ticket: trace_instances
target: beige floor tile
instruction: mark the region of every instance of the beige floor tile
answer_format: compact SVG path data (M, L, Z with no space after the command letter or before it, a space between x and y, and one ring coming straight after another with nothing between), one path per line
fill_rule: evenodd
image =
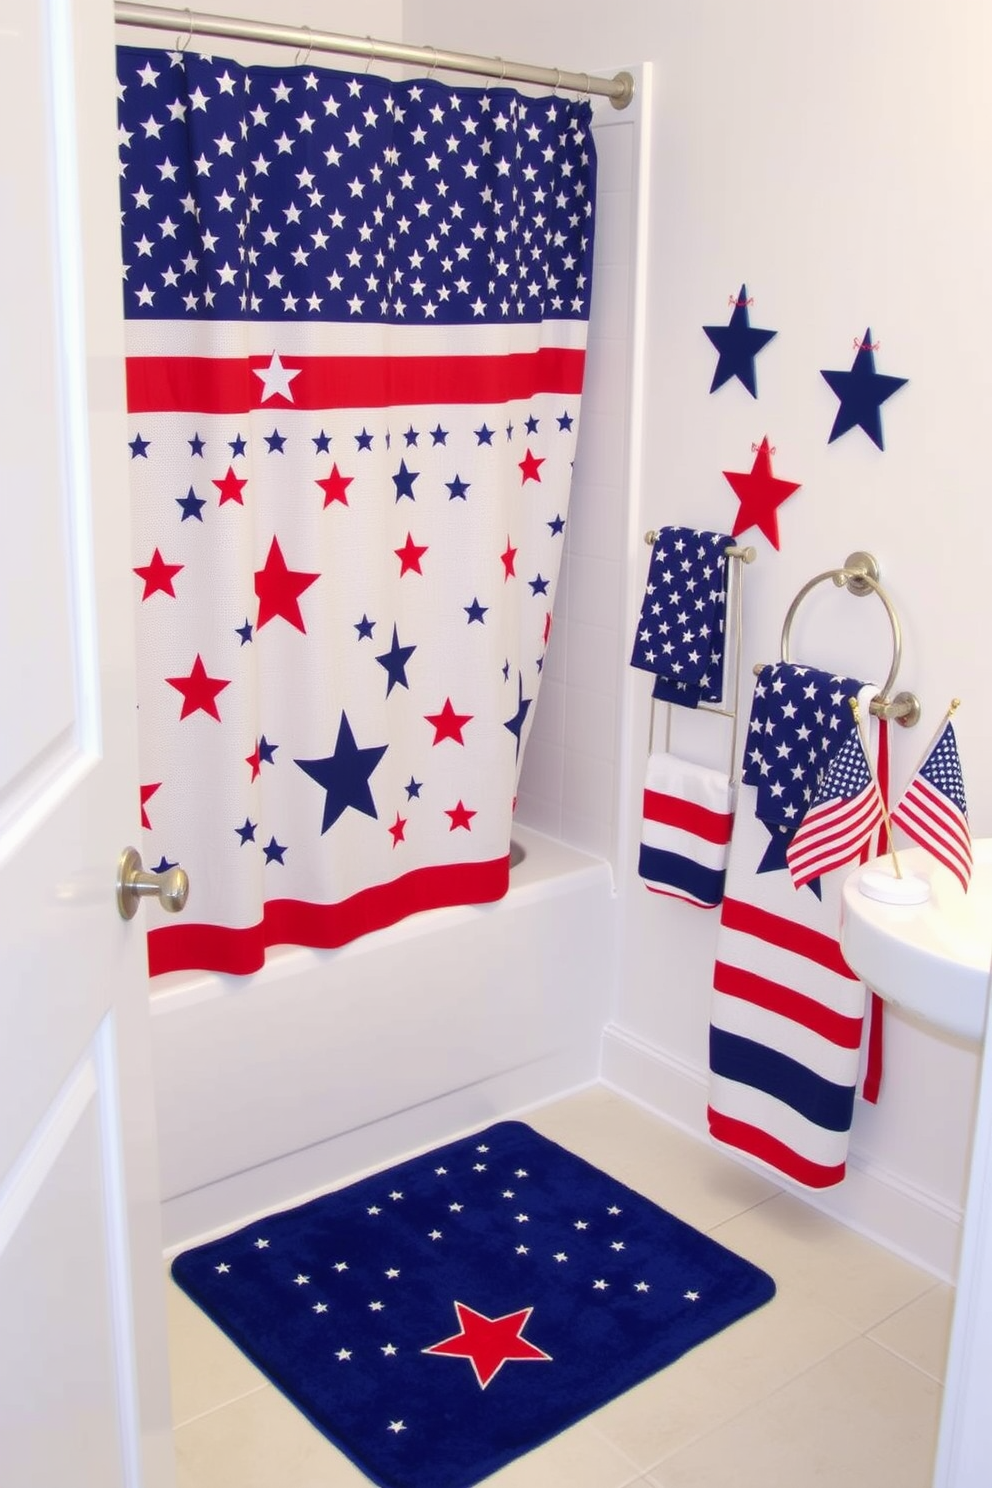
M713 1237L771 1273L783 1294L798 1294L848 1320L858 1332L865 1332L934 1286L932 1276L812 1208L793 1195L782 1193L713 1229Z
M638 1481L639 1471L626 1455L604 1436L588 1421L583 1421L484 1480L485 1488L629 1488Z
M839 1317L800 1298L777 1298L712 1338L670 1366L603 1407L592 1418L601 1431L630 1456L642 1471L752 1406L856 1337L855 1331Z
M858 1338L757 1406L655 1466L648 1478L665 1488L820 1488L930 1488L941 1394L938 1384L869 1340Z
M323 1437L277 1390L267 1385L261 1390L176 1429L174 1435L177 1459L177 1488L368 1488L369 1479Z
M868 1336L940 1382L944 1382L955 1296L954 1288L941 1282L873 1328Z
M166 1285L173 1423L177 1426L266 1385L267 1381L242 1352L234 1346L211 1320L169 1279Z
M699 1229L707 1230L780 1192L775 1184L641 1108L600 1087L527 1116L529 1124Z

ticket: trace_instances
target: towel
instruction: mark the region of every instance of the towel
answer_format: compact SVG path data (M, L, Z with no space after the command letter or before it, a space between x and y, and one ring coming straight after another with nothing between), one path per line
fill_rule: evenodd
M843 1181L864 1027L866 989L843 960L839 943L842 873L825 874L796 889L785 856L808 804L814 799L828 764L853 726L847 696L858 696L865 719L874 686L782 663L763 670L756 684L747 767L740 792L717 936L710 1032L709 1130L715 1141L742 1152L800 1185L819 1190Z
M726 549L734 540L725 534L682 527L666 527L659 532L653 548L645 593L630 664L655 674L653 698L694 708L701 702L719 703L723 690L727 564Z
M679 898L702 907L717 907L723 897L727 854L733 825L734 789L727 774L665 753L653 753L648 760L643 799L643 821L638 871L651 891Z

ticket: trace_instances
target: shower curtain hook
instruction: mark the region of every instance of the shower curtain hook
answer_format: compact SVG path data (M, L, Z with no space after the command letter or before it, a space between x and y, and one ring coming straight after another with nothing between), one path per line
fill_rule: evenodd
M294 59L294 65L306 65L309 60L312 50L312 33L311 28L307 25L301 25L300 29L306 32L308 39L308 44L305 56L300 61L300 53L302 48L297 49L296 55Z
M556 81L553 90L553 96L557 97L561 79L561 69L556 67Z
M365 70L365 75L368 75L370 66L375 57L375 47L373 39L370 35L366 35L366 40L370 45L371 49L367 61Z
M185 12L188 18L188 32L184 39L181 35L177 35L175 49L178 53L184 53L188 48L193 36L193 15L191 10L185 6Z
M433 54L433 60L427 75L429 80L433 78L437 68L438 62L438 49L434 46L427 46L424 50L430 50Z

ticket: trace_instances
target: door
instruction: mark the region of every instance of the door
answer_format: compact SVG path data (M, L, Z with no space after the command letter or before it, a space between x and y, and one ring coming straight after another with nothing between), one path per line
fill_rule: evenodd
M0 0L0 836L0 1482L12 1488L163 1488L172 1478L158 1201L149 1065L142 914L128 924L118 915L113 891L118 854L139 832L130 616L126 425L124 421L112 19L110 0Z

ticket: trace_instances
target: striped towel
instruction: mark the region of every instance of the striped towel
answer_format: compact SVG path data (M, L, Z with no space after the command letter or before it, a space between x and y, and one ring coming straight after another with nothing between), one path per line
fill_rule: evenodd
M643 800L643 821L638 870L650 890L688 901L702 907L716 907L723 897L727 854L733 825L734 789L727 774L665 753L653 753L648 760Z
M719 703L723 690L727 563L726 549L734 540L725 534L682 527L663 527L655 540L630 665L655 673L653 698L695 708L701 702Z
M749 740L718 931L710 1030L709 1130L715 1140L741 1151L801 1185L820 1190L843 1181L859 1068L865 1009L865 988L843 961L839 943L842 873L827 873L796 889L787 862L788 847L840 741L851 734L849 696L857 695L865 719L874 686L780 663L763 671L756 685Z

